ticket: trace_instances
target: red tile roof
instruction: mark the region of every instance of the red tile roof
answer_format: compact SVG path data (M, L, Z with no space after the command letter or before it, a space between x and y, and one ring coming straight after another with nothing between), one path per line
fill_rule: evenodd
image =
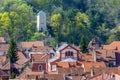
M80 75L84 74L84 69L81 67L77 68L75 67L72 67L68 68L58 68L58 74L73 75Z
M106 50L102 49L104 50L99 49L101 50L97 50L95 51L99 54L97 54L97 59L101 59L101 58L105 60L106 61L113 60L117 59L115 57L115 53L114 52L116 51L112 50Z
M91 68L93 67L97 67L97 68L101 67L102 68L106 68L106 66L104 62L83 62L82 65L83 69L84 67L85 72L91 72Z
M94 57L93 53L87 53L83 54L80 55L82 55L82 59L85 61L94 61Z
M44 73L43 72L24 72L22 73L17 77L17 79L27 79L27 80L35 79L36 76L39 76ZM30 79L30 77L32 78ZM32 76L32 77L31 77Z
M7 58L6 56L0 56L0 64L4 64L6 62Z
M44 42L42 41L36 41L34 42L20 42L21 47L24 49L29 49L33 47L34 46L38 46L36 47L40 46L44 46Z
M32 51L35 52L40 52L49 51L53 48L51 48L47 46L37 46L39 47L35 46L37 47L32 47Z
M44 61L49 59L50 57L50 55L48 54L31 54L31 59L36 62L37 61Z
M0 51L7 51L9 48L9 44L0 44Z
M76 62L56 62L57 66L57 67L66 68L74 67L78 68L82 65L80 63Z
M17 52L18 57L18 61L16 61L16 63L14 65L17 69L20 68L24 67L22 66L26 64L25 63L29 61L24 55L22 52Z
M107 45L103 45L103 49L110 50L116 50L120 51L120 41L113 41L111 44Z
M8 60L5 65L3 65L1 69L4 70L10 70L10 62Z

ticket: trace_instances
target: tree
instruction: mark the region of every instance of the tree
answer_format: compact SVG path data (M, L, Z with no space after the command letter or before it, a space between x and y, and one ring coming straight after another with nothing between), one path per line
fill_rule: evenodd
M84 14L86 13L77 12L75 18L77 28L78 27L88 27L86 28L90 27L90 23L88 15Z
M84 35L81 39L79 47L81 52L84 53L88 52L86 41Z
M18 59L17 55L16 44L15 40L13 39L11 39L10 41L10 45L7 55L8 59L9 57L10 63L10 76L11 78L15 78L16 74L14 68L12 66Z
M62 28L62 16L59 12L58 14L55 14L51 16L51 22L52 28L56 37L56 40L59 42L61 38L61 36L62 30L61 32Z
M16 43L14 39L11 39L10 41L10 45L7 56L10 60L11 65L12 64L16 62L18 60L16 47Z

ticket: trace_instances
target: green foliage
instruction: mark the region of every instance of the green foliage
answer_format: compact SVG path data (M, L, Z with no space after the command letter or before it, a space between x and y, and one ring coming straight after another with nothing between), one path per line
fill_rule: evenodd
M88 52L86 41L85 37L83 36L81 39L79 47L81 52L84 53Z
M8 41L10 40L10 37L12 37L16 38L17 41L25 41L30 39L33 34L36 30L36 27L34 27L35 23L32 21L35 19L34 14L32 11L32 8L25 3L21 1L23 0L3 0L3 2L2 0L3 4L0 4L1 7L2 5L2 9L0 15L0 36L4 36L7 37Z
M0 0L0 36L5 36L7 39L9 41L11 37L15 37L17 41L30 41L41 40L45 39L46 34L44 35L38 32L36 32L36 15L40 10L44 10L46 12L47 16L47 25L49 28L48 33L49 31L49 35L46 36L52 36L52 38L54 38L56 42L61 42L63 41L78 45L82 35L86 36L86 39L87 43L95 36L96 36L100 37L101 41L101 42L105 43L107 42L108 43L114 40L120 40L119 35L119 29L116 29L116 26L119 26L120 20L120 8L119 10L120 4L120 0Z
M16 43L14 39L11 39L10 42L10 46L8 51L7 56L10 60L10 64L12 64L16 62L18 60L16 47Z
M89 19L89 18L85 13L77 12L75 18L76 22L76 26L79 27L90 27L89 22L90 24Z
M11 71L10 78L13 79L16 77L16 73L12 72Z

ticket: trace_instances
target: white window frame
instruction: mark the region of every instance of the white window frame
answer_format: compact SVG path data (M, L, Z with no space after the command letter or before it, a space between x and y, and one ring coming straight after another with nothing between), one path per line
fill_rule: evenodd
M52 65L52 71L57 71L57 66L56 65Z

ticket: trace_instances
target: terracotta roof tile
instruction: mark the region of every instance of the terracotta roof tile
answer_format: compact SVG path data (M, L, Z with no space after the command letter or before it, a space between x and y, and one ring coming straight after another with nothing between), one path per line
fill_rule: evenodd
M69 63L67 62L57 62L57 66L60 67L65 68L69 68Z
M82 65L85 71L86 72L90 72L92 67L98 67L96 68L102 67L100 68L105 68L106 66L104 62L83 62L83 65Z
M4 64L6 62L7 58L6 56L0 56L0 64Z
M97 54L97 59L100 60L102 59L106 61L113 60L117 59L115 57L115 53L114 52L116 51L112 50L106 50L102 49L104 50L99 49L101 50L96 50Z
M8 60L7 63L4 65L3 65L1 69L4 70L10 70L10 62Z
M94 61L94 57L93 53L87 53L83 54L80 55L82 55L82 59L85 61Z
M9 48L9 44L0 44L0 51L7 51Z
M66 68L74 67L78 68L82 65L80 63L76 62L56 62L57 66L57 67Z
M32 80L30 79L35 79L35 77L40 75L44 73L42 72L25 72L21 73L17 78L20 79L25 79L30 80L28 79Z
M31 54L31 59L34 61L44 61L49 59L50 57L50 55L48 54Z
M85 80L87 79L83 76L65 76L70 79L72 78L72 80Z
M111 44L107 45L103 45L103 49L110 50L116 50L116 48L119 52L120 50L120 41L113 41Z
M114 67L110 68L108 67L104 69L106 70L104 71L107 71L109 73L119 74L120 76L120 71L119 67Z
M32 47L31 51L32 50L34 52L39 52L37 51L41 52L48 51L48 52L53 48L51 48L47 46L39 46L37 47Z
M22 68L23 66L23 64L24 66L26 62L29 61L24 55L22 52L17 52L18 57L18 61L15 61L17 62L13 65L17 68Z
M42 41L36 41L34 42L20 42L21 47L24 49L29 49L33 47L34 46L38 46L36 47L40 46L44 46L44 42ZM19 46L19 45L18 44L18 46Z
M77 67L73 67L69 68L58 68L58 74L73 75L80 75L84 74L84 69L82 67L76 68Z

